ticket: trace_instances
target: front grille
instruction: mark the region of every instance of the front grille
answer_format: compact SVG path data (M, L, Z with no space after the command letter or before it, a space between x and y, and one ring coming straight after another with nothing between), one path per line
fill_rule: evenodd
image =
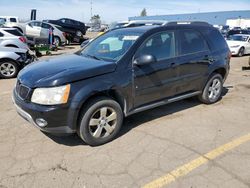
M31 89L28 87L20 83L20 81L17 81L16 88L16 92L19 98L23 100L27 100L29 96Z

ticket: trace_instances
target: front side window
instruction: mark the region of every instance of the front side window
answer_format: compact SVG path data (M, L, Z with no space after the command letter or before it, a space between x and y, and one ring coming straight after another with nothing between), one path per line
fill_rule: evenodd
M116 30L109 32L99 37L90 43L87 47L82 50L80 54L87 57L91 57L97 59L105 60L110 61L118 61L130 48L134 43L140 36L142 33L130 31L129 31Z
M192 30L181 30L179 35L180 51L180 55L184 55L189 54L200 52L208 50L208 48L206 42L199 32Z
M137 57L143 55L153 55L157 60L166 59L167 59L175 57L175 41L174 32L172 31L167 31L165 32L159 33L154 35L146 40L142 46L141 46L136 55Z

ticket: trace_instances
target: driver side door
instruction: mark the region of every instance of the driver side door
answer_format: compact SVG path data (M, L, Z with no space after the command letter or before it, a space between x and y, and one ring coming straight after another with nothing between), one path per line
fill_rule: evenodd
M140 107L175 95L176 89L176 84L178 81L177 77L178 73L177 69L178 65L176 55L176 48L175 31L163 31L152 35L143 43L136 53L134 58L135 60L140 57L144 55L152 55L157 61L152 63L141 65L137 65L133 62L133 78L134 100L134 108Z

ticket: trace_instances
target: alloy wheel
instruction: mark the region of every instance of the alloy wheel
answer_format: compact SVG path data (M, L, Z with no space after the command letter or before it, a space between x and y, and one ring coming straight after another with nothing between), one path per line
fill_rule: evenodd
M101 108L100 108L96 111L95 112L90 119L89 124L89 131L91 135L95 138L104 138L110 136L113 132L116 127L117 123L117 114L113 108L109 107L103 107Z
M13 64L9 63L3 63L2 65L1 63L0 70L1 74L6 77L10 77L14 75L16 72L16 68Z
M220 96L221 90L221 84L222 84L220 80L216 78L216 79L213 80L208 90L208 96L210 100L215 100Z

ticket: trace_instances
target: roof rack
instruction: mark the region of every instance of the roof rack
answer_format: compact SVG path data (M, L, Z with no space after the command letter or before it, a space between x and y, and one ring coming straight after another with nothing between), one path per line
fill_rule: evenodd
M201 21L173 21L169 22L165 25L169 26L184 25L190 25L205 26L211 26L209 23Z

